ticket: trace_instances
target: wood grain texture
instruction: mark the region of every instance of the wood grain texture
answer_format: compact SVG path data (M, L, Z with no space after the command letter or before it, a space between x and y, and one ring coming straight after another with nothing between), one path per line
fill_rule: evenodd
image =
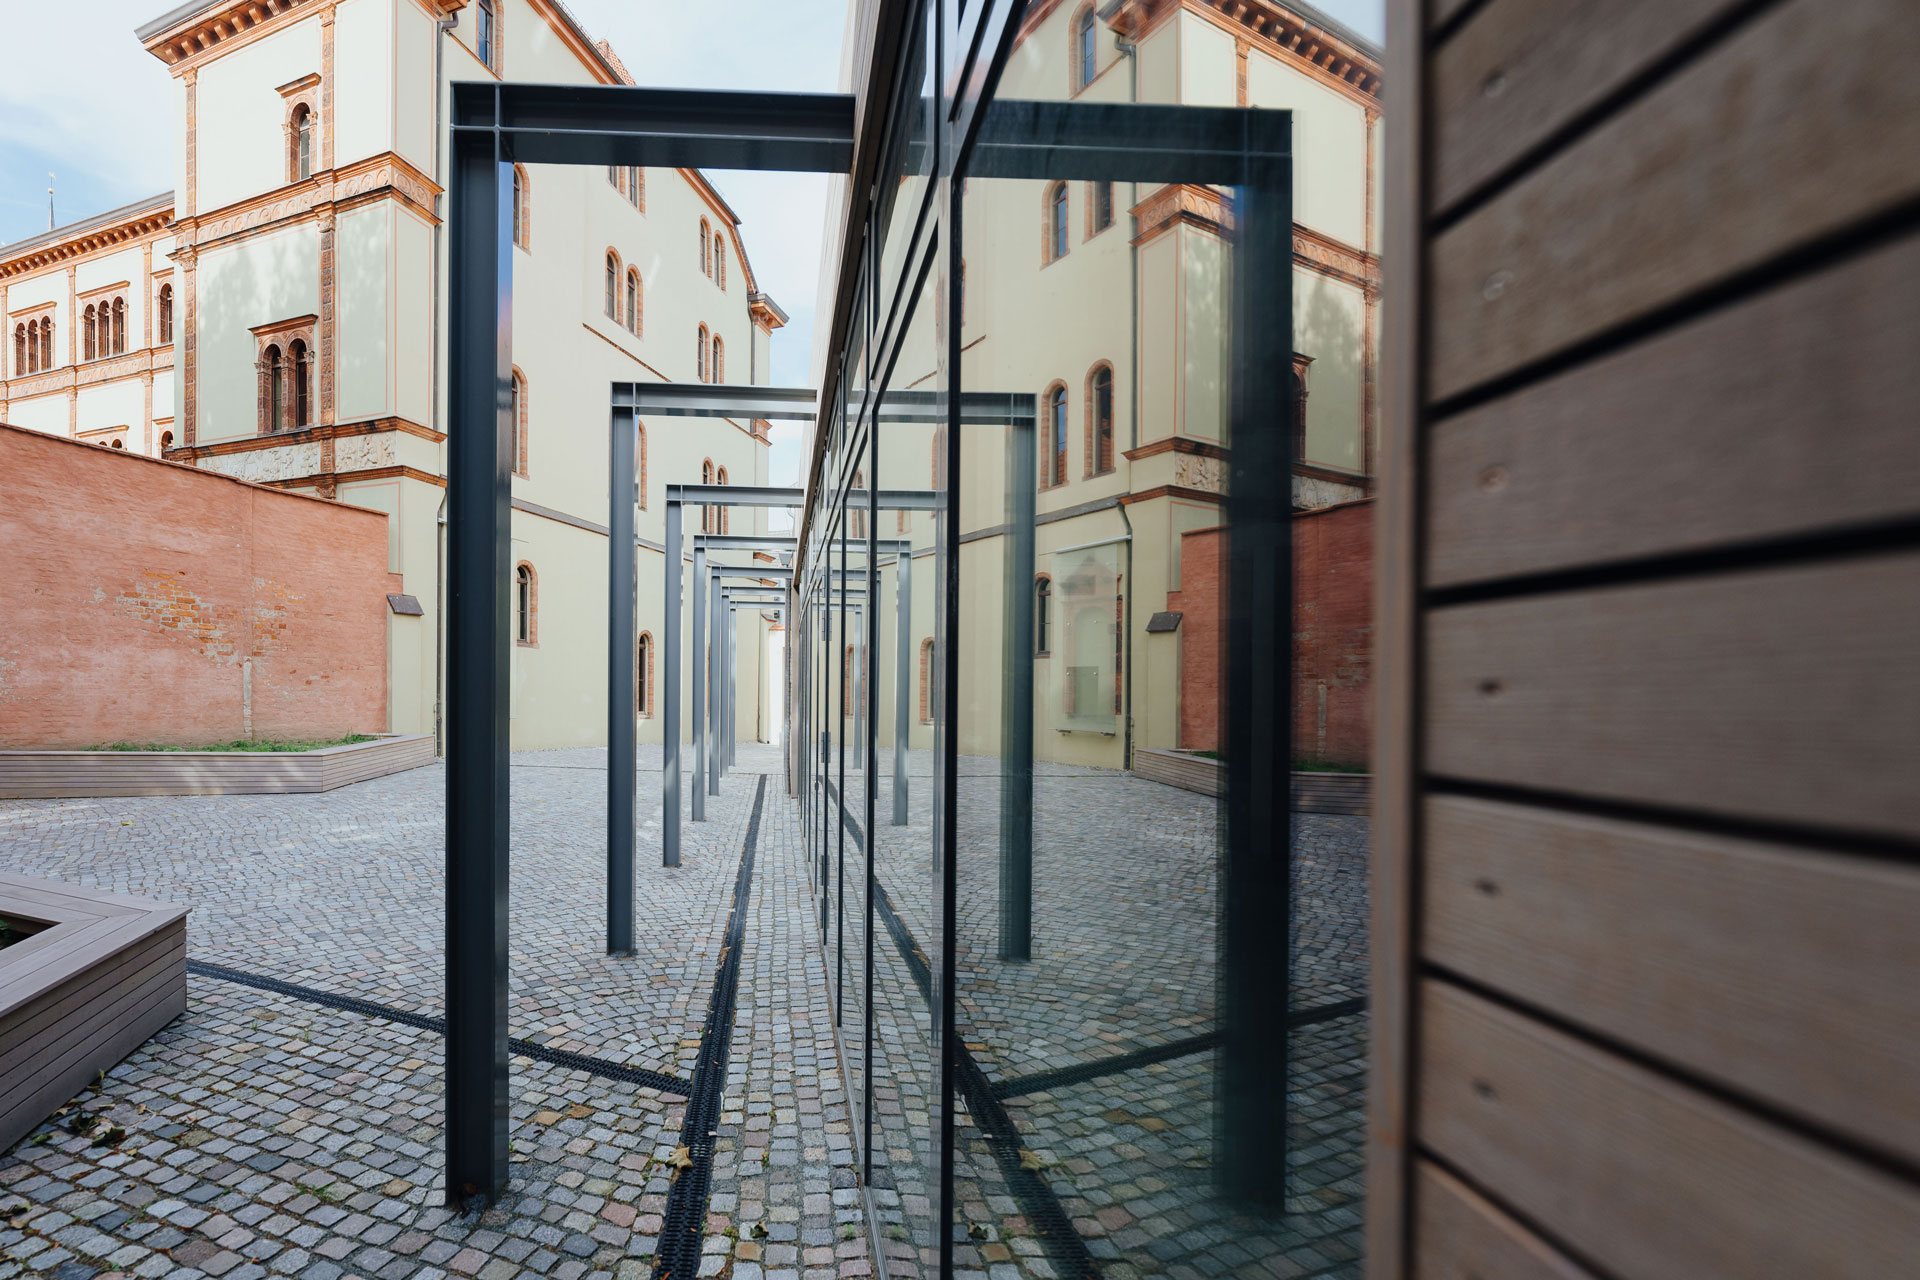
M1432 399L1444 400L1642 315L1808 241L1920 196L1920 29L1904 0L1795 0L1769 12L1710 51L1684 75L1667 81L1435 239L1429 261L1428 366Z
M1912 840L1920 832L1920 553L1898 552L1659 582L1458 605L1427 612L1424 746L1428 770L1436 775Z
M1920 891L1920 867L1830 853L1817 853L1478 799L1440 796L1425 800L1423 934L1427 958L1451 971L1597 1031L1920 1168Z
M1920 234L1443 421L1432 428L1428 458L1428 583L1445 586L1920 516L1920 282Z
M1592 1275L1523 1227L1487 1199L1431 1161L1420 1161L1414 1170L1416 1280L1593 1280Z
M1570 5L1561 0L1493 0L1438 51L1431 63L1433 138L1431 208L1437 215L1549 137L1737 5L1742 0L1622 0Z
M1686 1277L1690 1280L1879 1280L1909 1274L1920 1253L1920 1188L1771 1125L1659 1075L1441 981L1423 984L1419 1130L1422 1142L1470 1180L1618 1280Z

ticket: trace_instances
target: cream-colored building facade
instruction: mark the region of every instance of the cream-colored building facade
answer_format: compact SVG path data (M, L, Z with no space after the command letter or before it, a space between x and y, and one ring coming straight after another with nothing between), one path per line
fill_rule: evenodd
M961 752L995 755L1001 750L1001 644L1005 605L1006 493L1016 474L1037 485L1035 690L1035 758L1069 764L1126 768L1134 748L1180 748L1184 626L1150 623L1180 609L1183 534L1222 526L1232 447L1225 434L1231 218L1220 190L1189 185L972 180L965 189L960 381L966 391L1031 393L1040 407L1035 460L1009 470L1002 431L962 428L960 702L954 717ZM1037 0L1021 26L999 98L1266 107L1293 111L1295 160L1293 310L1303 402L1274 408L1273 428L1294 431L1300 446L1290 494L1273 496L1298 511L1363 498L1371 492L1377 421L1374 375L1379 287L1380 51L1311 9L1259 0ZM933 442L931 429L893 426L881 438L881 488L926 488ZM933 592L915 589L909 745L932 746L925 652L933 634ZM933 309L922 301L893 388L935 386ZM881 537L911 536L919 558L932 556L931 516L885 513ZM887 664L873 681L882 745L892 744L894 680ZM893 610L882 607L879 654L895 654Z
M170 229L173 201L168 193L0 247L0 316L5 318L5 342L0 351L0 422L156 456L174 443L174 336L178 313Z
M137 38L172 71L177 148L168 232L122 250L132 266L54 263L12 285L9 315L49 305L57 334L97 277L169 283L180 340L155 352L153 413L94 411L85 363L61 385L7 375L13 422L83 436L108 419L127 430L127 445L254 481L382 510L389 515L390 567L405 579L388 624L392 731L439 730L446 451L446 246L442 168L449 84L498 78L556 83L631 83L618 58L550 0L221 0L186 5L138 29ZM786 317L756 286L733 210L699 171L530 167L515 171L514 390L520 427L513 474L513 742L518 749L602 744L606 730L608 386L617 380L766 382L771 336ZM659 740L656 636L663 594L663 486L670 482L768 483L766 423L677 419L644 423L640 458L641 740ZM743 688L759 688L769 624L742 627ZM751 741L771 732L767 699L740 698L738 736ZM730 513L728 532L761 531L761 512Z

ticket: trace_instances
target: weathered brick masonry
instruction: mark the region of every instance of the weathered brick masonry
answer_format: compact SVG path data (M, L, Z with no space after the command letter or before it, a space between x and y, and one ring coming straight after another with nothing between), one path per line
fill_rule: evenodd
M193 746L247 736L277 739L325 737L387 729L387 593L401 591L399 575L389 573L385 514L256 486L221 475L0 424L0 543L9 554L0 614L0 747L79 747L119 741Z
M1361 766L1369 764L1371 751L1372 585L1373 500L1366 499L1294 514L1293 742L1295 758ZM1179 635L1181 654L1180 747L1201 750L1219 747L1220 598L1226 530L1217 528L1183 533L1180 591L1168 593L1166 609L1183 612Z

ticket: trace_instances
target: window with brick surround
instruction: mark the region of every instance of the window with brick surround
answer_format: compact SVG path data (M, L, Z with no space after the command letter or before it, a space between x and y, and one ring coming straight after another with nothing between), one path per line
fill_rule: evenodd
M1114 225L1113 184L1109 181L1096 181L1088 184L1088 237L1096 235Z
M1054 262L1067 254L1069 245L1068 234L1068 191L1066 182L1055 182L1046 189L1043 258L1045 262Z
M312 424L312 401L316 316L309 315L254 328L256 351L258 434L268 434L301 428Z
M639 717L650 718L654 715L653 695L654 679L653 660L653 640L650 632L642 632L637 643L636 658L636 710Z
M627 272L625 293L626 315L625 321L627 329L637 337L641 335L642 325L643 289L638 269L630 267Z
M306 103L296 103L292 108L289 132L290 144L289 167L289 181L300 181L311 177L313 170L314 140L314 112Z
M1090 3L1083 6L1076 14L1072 25L1074 84L1075 92L1083 88L1097 76L1097 32L1094 6Z
M703 218L700 223L700 264L702 272L710 278L712 274L711 249L711 228L708 220Z
M724 382L724 343L719 336L715 335L712 341L712 352L710 368L711 376L709 380L717 384Z
M532 647L537 646L537 577L530 563L522 562L515 569L515 635L517 644Z
M1068 435L1067 394L1065 386L1056 382L1048 391L1043 399L1044 415L1040 436L1041 456L1039 460L1039 487L1045 489L1057 487L1067 482L1067 445Z
M479 0L476 9L476 51L480 60L497 73L499 69L498 33L494 0Z
M512 371L511 392L511 413L512 435L511 470L522 477L529 475L529 428L530 400L526 376L515 366Z
M701 324L697 331L696 380L703 382L709 381L708 368L709 332L707 326Z
M618 293L620 274L620 260L616 252L609 248L605 258L605 285L604 310L607 318L618 321Z
M1115 468L1114 439L1114 376L1110 365L1102 361L1090 372L1087 383L1085 473L1089 477L1111 473Z
M724 241L716 234L713 250L714 260L714 275L717 285L724 291L726 287L726 259Z
M647 444L647 433L644 424L637 424L636 459L636 471L638 506L642 509L646 509L648 505L647 489L648 473Z
M716 517L714 522L718 533L725 534L729 532L729 524L730 508L726 506L721 506L716 509ZM715 483L724 486L729 484L728 472L724 466L717 469Z
M530 249L530 179L523 165L516 164L513 168L513 201L512 240L515 245L523 249Z
M1034 648L1036 657L1045 657L1050 655L1050 611L1052 600L1052 584L1049 576L1040 574L1035 581Z
M168 282L160 287L158 299L158 341L161 345L173 342L173 286Z

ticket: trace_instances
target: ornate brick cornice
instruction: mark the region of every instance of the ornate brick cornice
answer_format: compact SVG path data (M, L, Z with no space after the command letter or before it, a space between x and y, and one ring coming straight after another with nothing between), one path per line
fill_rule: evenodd
M1172 452L1225 460L1230 454L1227 448L1216 443L1172 435L1134 449L1123 451L1123 456L1130 461L1138 461L1163 453Z
M1296 263L1362 288L1370 296L1377 296L1381 286L1380 260L1378 255L1365 252L1297 223L1294 229L1294 259Z
M0 250L0 279L31 273L53 265L101 251L111 251L143 238L156 239L168 234L173 214L171 195L120 220L81 226L65 237L53 232L54 239L39 238L22 251Z
M0 382L0 396L14 400L78 389L173 367L172 346L161 346L131 351L123 355L84 361L77 365L65 365L49 371Z
M1137 246L1158 238L1178 225L1188 225L1220 236L1231 229L1231 216L1223 194L1212 187L1194 184L1172 183L1157 188L1130 210L1136 220L1138 231L1132 243Z
M1182 9L1197 15L1248 41L1248 45L1296 66L1320 80L1378 105L1383 85L1378 51L1351 33L1317 23L1276 0L1125 0L1105 18L1110 26L1123 37L1137 40Z
M174 19L171 14L137 29L135 34L149 53L174 68L175 75L301 18L333 9L335 0L211 0L194 12ZM464 7L466 0L429 0L428 8L448 15Z
M167 458L186 460L279 448L308 443L389 432L407 434L436 443L445 441L444 433L403 418L384 417L376 419L316 426L267 435L241 437L209 444L177 447L168 451Z
M183 249L197 248L277 224L330 215L337 206L389 192L401 196L423 216L437 223L433 201L442 188L394 153L385 153L330 171L322 171L301 182L203 214L184 217L176 224L176 233L183 246L172 255L180 262Z

